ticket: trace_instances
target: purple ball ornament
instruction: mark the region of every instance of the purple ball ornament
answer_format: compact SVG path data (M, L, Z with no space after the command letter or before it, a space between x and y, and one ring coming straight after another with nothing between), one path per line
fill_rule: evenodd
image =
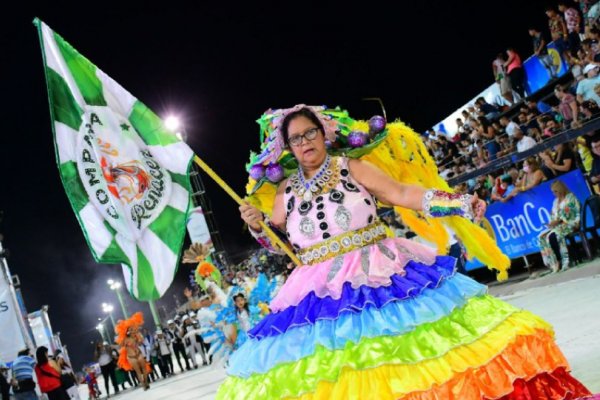
M348 143L349 143L351 147L356 148L364 146L367 142L367 136L364 132L358 131L353 131L351 132L350 132L347 138L348 138Z
M282 166L280 164L276 163L272 163L267 166L266 171L266 176L271 182L276 183L282 180L284 176L284 170Z
M375 135L381 132L385 129L386 125L386 119L381 116L377 115L372 117L368 120L369 132L371 135Z
M251 167L251 168L249 172L250 177L255 180L258 181L264 177L265 175L265 167L260 164L256 164Z

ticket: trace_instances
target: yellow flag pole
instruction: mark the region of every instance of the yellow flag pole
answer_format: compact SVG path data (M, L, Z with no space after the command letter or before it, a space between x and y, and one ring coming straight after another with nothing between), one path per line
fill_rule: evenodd
M200 158L196 155L194 155L194 162L205 172L228 194L240 205L246 204L243 199L238 196L229 185L225 182ZM263 230L275 245L286 253L296 265L301 265L300 261L287 245L275 234L271 228L262 221L261 220L260 225Z

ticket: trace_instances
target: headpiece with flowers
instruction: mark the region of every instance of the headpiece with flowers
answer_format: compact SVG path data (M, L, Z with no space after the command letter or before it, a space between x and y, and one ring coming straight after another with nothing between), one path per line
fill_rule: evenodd
M371 150L369 144L380 142L385 136L386 120L380 116L374 116L368 122L353 120L346 111L339 108L329 109L324 106L311 106L300 104L286 109L270 109L264 113L258 121L260 128L261 152L257 154L252 152L250 160L246 167L255 186L248 191L252 194L265 183L276 184L289 175L298 167L297 162L291 153L287 150L281 126L288 115L304 109L311 111L323 126L325 139L329 153L336 155L343 154L352 158L357 158Z
M214 265L207 260L210 254L211 248L205 244L193 243L184 253L182 260L183 263L197 264L194 274L196 282L202 290L207 291L207 284L206 280L210 280L214 282L220 287L222 283L222 276L220 270Z

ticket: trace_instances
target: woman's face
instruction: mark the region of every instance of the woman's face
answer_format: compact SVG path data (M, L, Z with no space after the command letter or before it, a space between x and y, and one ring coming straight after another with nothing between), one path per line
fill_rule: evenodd
M560 199L561 197L562 199L563 195L562 191L558 188L553 188L551 189L555 197Z
M292 139L301 135L310 134L312 129L318 128L311 120L303 116L299 116L290 121L288 128L288 141L290 149L297 160L302 167L310 167L315 168L320 166L323 162L326 156L326 150L324 134L319 128L316 135L313 140L309 140L304 136L298 145L292 145Z
M240 296L235 299L235 304L238 309L243 309L246 304L246 300L245 298Z

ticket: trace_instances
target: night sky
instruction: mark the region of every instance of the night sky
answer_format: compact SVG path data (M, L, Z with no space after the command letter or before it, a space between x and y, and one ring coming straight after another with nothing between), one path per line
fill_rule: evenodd
M250 149L259 149L257 119L268 108L288 107L297 103L320 104L348 109L353 116L366 119L380 112L375 103L362 101L366 97L381 97L390 119L401 118L420 132L438 122L492 83L491 63L497 53L512 45L524 56L532 53L527 29L532 23L546 30L543 2L419 1L397 2L394 7L370 1L358 8L348 9L346 1L334 6L305 2L291 2L294 6L254 6L262 2L245 2L242 7L229 2L197 2L191 7L171 2L150 6L121 1L118 7L98 2L77 2L75 7L64 2L45 2L38 7L11 4L22 8L16 12L5 12L2 24L2 113L5 129L0 138L0 209L6 214L0 230L10 254L8 261L13 274L19 274L26 305L30 312L48 304L54 331L60 331L76 367L92 359L91 341L99 338L95 329L103 301L113 303L120 318L117 300L105 283L109 277L121 277L120 266L95 264L63 189L56 166L42 58L37 32L31 22L36 15L90 60L158 114L176 113L184 119L190 146L241 195L247 178L244 168ZM253 244L243 231L236 204L205 176L206 186L228 251L235 255ZM174 304L173 294L180 296L191 267L181 266L172 288L158 303L170 309ZM146 305L128 299L131 310L142 309L149 321L150 315Z

